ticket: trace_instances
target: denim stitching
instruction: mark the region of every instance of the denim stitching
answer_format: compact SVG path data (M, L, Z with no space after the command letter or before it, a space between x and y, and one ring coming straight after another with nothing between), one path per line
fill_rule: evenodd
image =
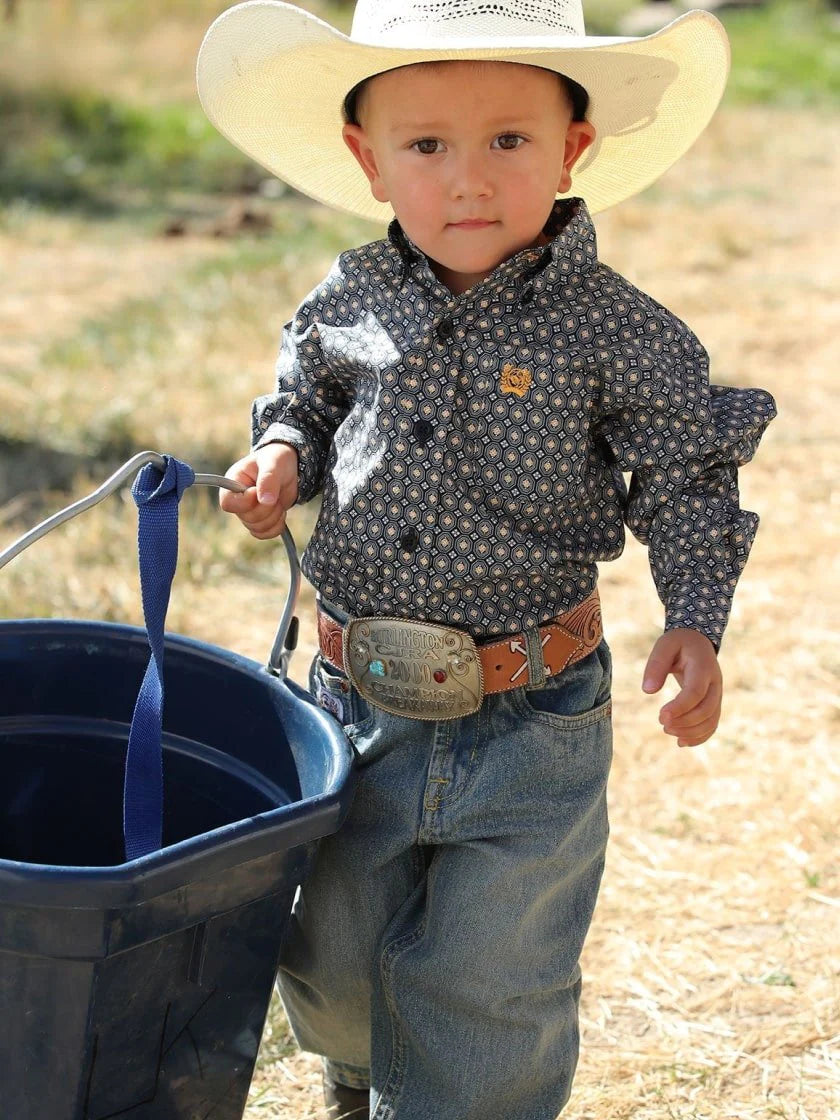
M490 700L486 696L476 715L474 726L474 734L467 772L455 798L455 803L467 791L476 767L476 761L481 743L486 740L486 735L489 724L489 712Z
M535 720L553 727L559 730L578 730L594 725L609 717L612 709L612 696L608 697L605 701L588 711L577 714L562 715L555 713L545 712L532 708L524 694L525 689L518 689L509 694L512 702L520 715L524 718Z
M392 974L397 955L406 950L422 938L425 932L425 917L416 928L385 947L382 953L380 968L383 990L390 1014L392 1029L392 1051L391 1066L382 1089L376 1108L370 1120L389 1120L393 1113L393 1106L383 1103L386 1097L396 1100L400 1094L405 1065L405 1044L398 1023L398 1016L391 983Z
M473 720L473 738L465 774L460 782L455 782L447 780L445 793L446 799L446 808L457 807L460 801L468 791L471 783L480 746L489 725L489 706L490 698L485 697ZM445 724L448 733L446 747L450 748L455 737L453 733L455 721Z
M448 761L447 757L451 749L453 738L454 721L439 720L436 724L426 774L422 798L420 821L417 840L424 836L423 843L438 843L441 834L440 819L441 799L445 793L437 793L431 804L427 804L427 791L431 782L441 782L447 789L451 784L450 778L442 779L436 773L439 760Z

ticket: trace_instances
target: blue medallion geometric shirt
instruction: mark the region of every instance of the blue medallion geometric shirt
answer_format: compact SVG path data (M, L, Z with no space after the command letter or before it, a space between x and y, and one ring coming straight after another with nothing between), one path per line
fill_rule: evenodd
M750 459L776 407L768 392L709 384L707 353L683 321L598 260L593 224L582 199L558 200L546 229L550 244L520 251L464 294L455 295L436 278L427 259L393 221L385 239L342 253L284 330L278 361L276 391L254 403L253 443L287 442L299 451L299 502L323 492L320 514L301 567L323 597L353 616L380 614L438 622L466 629L477 639L516 633L576 606L595 588L598 562L615 559L623 550L625 525L648 547L652 577L665 609L665 629L690 626L720 645L735 588L756 532L758 517L740 508L736 469Z

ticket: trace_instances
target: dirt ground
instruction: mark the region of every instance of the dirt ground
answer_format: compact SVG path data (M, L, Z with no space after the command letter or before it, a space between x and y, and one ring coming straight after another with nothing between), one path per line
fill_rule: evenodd
M611 792L612 837L603 889L583 960L582 1057L566 1120L840 1120L840 767L838 537L835 380L840 359L837 271L840 243L836 213L840 128L837 117L751 109L722 112L698 144L648 195L597 218L601 257L685 318L711 352L714 380L768 388L780 408L754 463L742 471L742 503L763 519L720 656L726 687L723 722L713 742L681 751L659 731L657 712L664 699L641 694L641 672L661 618L643 549L631 541L621 561L603 567L601 584L607 634L615 659L615 759ZM59 219L39 232L26 221L1 233L0 330L17 327L4 359L25 365L45 339L63 334L106 303L148 294L175 261L219 251L208 243L135 241L82 243ZM282 1013L273 1008L246 1120L313 1120L321 1115L317 1059L287 1051ZM185 590L187 631L260 658L270 645L275 615L254 609L255 588L243 574L215 606ZM315 642L306 594L303 636L291 675L302 681ZM19 407L33 407L38 387L19 387Z

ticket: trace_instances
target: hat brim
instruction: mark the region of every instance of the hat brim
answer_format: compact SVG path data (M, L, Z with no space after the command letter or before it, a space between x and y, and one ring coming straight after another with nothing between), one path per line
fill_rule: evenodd
M390 207L373 199L367 181L341 137L342 107L347 92L360 81L387 70L425 61L479 59L536 65L567 75L586 89L591 99L587 116L598 137L574 169L572 194L584 197L591 212L598 212L645 189L680 158L704 130L722 97L729 68L729 44L721 23L707 11L690 11L647 38L577 37L508 40L503 47L489 41L457 49L386 47L355 42L318 18L280 0L248 0L221 14L207 31L197 59L197 87L202 106L215 127L248 156L294 188L330 206L372 220L387 221L393 216Z

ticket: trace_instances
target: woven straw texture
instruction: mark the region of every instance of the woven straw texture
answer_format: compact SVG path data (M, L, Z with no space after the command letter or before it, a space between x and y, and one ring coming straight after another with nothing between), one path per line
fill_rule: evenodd
M396 36L403 45L417 46L417 35L425 43L451 46L454 39L474 41L477 35L497 36L504 39L513 36L584 35L584 26L581 5L575 0L508 0L504 3L483 0L402 0L397 5L391 0L360 0L356 7L350 38L360 42L392 42Z

